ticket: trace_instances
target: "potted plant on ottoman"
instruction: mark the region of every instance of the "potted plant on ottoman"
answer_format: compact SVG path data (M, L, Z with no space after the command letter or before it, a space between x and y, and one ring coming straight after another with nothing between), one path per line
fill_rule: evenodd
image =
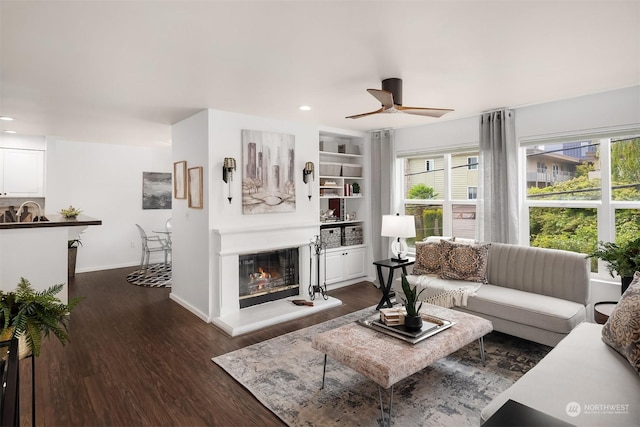
M607 263L607 267L611 277L615 277L614 272L621 277L622 289L623 294L631 282L636 271L640 271L640 238L631 241L618 244L614 242L599 242L595 250L586 257L591 258L595 258L603 260Z
M403 302L406 310L405 323L405 328L410 331L419 331L422 327L422 319L420 315L420 310L422 306L422 303L416 308L419 296L425 290L423 289L418 293L415 285L412 289L404 273L402 276L402 287L404 294Z
M68 330L68 317L71 311L83 298L72 298L67 305L63 303L55 296L64 288L62 284L54 285L43 291L36 292L25 278L21 279L15 291L8 292L0 291L0 325L2 329L0 333L0 340L19 339L19 357L24 358L32 352L34 356L39 356L43 336L47 338L51 332L58 338L63 345L69 341Z

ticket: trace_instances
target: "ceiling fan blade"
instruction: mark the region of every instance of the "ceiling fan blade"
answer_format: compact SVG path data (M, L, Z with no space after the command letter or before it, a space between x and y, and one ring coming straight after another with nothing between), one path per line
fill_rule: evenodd
M367 89L368 92L377 99L378 99L384 108L391 108L394 106L393 93L388 91L377 89Z
M454 111L453 109L424 108L418 107L412 107L396 106L395 108L403 113L423 116L434 117L438 118L449 112Z
M350 116L344 117L347 118L355 119L359 118L364 117L366 116L380 113L384 111L384 108L379 108L381 109L372 112L364 113Z

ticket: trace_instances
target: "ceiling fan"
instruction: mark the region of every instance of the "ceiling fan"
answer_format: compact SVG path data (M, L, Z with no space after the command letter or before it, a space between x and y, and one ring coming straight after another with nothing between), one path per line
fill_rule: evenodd
M369 93L381 102L382 107L375 111L345 117L355 119L375 114L387 113L401 113L425 116L438 118L445 114L455 110L449 109L413 107L406 107L402 105L402 80L398 78L389 78L382 80L382 90L378 89L366 89Z

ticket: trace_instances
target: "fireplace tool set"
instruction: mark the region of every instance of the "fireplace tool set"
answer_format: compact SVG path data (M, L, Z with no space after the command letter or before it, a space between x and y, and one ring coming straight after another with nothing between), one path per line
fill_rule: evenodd
M320 293L325 301L328 299L326 284L326 243L321 240L320 236L316 235L312 239L310 243L310 271L309 294L311 300L315 300L316 293ZM324 283L320 285L320 258L323 253L325 257L324 268ZM314 257L316 262L316 279L315 281L316 285L314 285L313 274L313 269Z

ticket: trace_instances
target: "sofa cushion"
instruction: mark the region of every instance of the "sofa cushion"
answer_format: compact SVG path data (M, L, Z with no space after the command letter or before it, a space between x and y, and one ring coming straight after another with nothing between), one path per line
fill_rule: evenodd
M640 374L640 272L636 272L632 282L624 293L605 324L602 331L602 340L626 358L634 369Z
M487 283L487 266L490 243L476 244L462 244L443 240L440 242L442 255L442 270L439 276L444 279L450 279L472 281L476 282Z
M416 256L415 263L413 267L412 274L416 275L435 274L441 274L441 249L440 242L416 242L415 245Z
M508 389L496 397L481 413L481 422L486 420L509 399L511 399L574 425L587 426L625 426L640 425L640 405L637 400L640 395L640 379L622 356L601 341L600 337L602 326L586 322L579 325L533 368ZM568 415L567 407L575 402L578 406L581 413ZM613 408L608 410L607 405Z
M562 250L541 248L497 243L492 243L490 249L487 276L489 283L496 285L549 296L576 302L586 306L590 300L590 278L589 261L584 254Z
M585 321L586 314L584 306L578 303L547 296L489 284L483 284L474 295L468 298L466 309L471 312L490 315L499 318L518 323L533 326L541 329L564 334L568 333L581 322Z

